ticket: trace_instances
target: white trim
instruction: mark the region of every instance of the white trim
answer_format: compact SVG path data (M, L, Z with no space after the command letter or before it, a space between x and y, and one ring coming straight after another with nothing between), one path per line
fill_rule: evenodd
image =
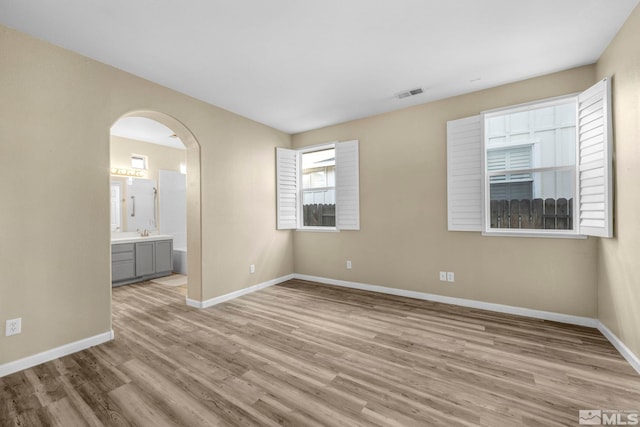
M541 100L536 100L519 104L482 111L480 115L485 115L490 117L498 115L502 115L506 112L512 113L516 113L525 111L529 111L533 109L544 108L558 105L567 104L573 99L577 98L580 93L576 93L548 98Z
M501 144L497 144L490 146L488 146L485 151L502 150L513 148L530 147L531 147L537 143L540 143L541 141L538 137L531 142L527 142L510 144L503 143ZM571 126L566 126L569 127L573 127Z
M382 293L411 298L431 301L461 306L529 317L595 328L597 327L598 322L595 318L584 317L506 305L439 295L367 284L326 278L300 274L294 274L295 279L311 281L350 288Z
M599 319L518 307L439 295L367 284L294 273L293 278L297 279L338 286L405 297L456 305L461 306L523 316L533 318L595 328L599 330L618 351L625 360L640 374L640 358L631 350L610 330Z
M340 230L336 227L326 226L328 227L312 226L304 226L295 230L297 231L301 231L320 232L340 232Z
M302 154L310 152L321 151L330 149L335 148L335 145L340 141L333 141L331 142L318 144L310 146L306 146L301 148L295 149L297 151Z
M558 172L575 171L576 167L574 166L558 166L556 167L542 167L536 168L514 169L506 169L491 171L487 171L486 175L490 177L496 176L507 175L512 175L530 173ZM524 179L520 180L510 180L505 182L514 182L531 181L534 179ZM492 183L499 183L502 181L495 181Z
M491 232L483 231L481 236L492 237L516 237L549 238L574 239L587 239L589 236L578 234L573 234L565 233L566 230L538 229L494 229L497 230L501 230ZM519 231L521 230L528 230L525 232ZM539 233L534 231L539 230Z
M597 320L597 328L611 343L618 351L629 364L640 374L640 357L637 356L609 329L599 320Z
M200 301L187 298L186 300L186 304L191 307L202 309L206 308L231 300L256 291L290 280L294 278L294 274L290 274L277 278L236 291L203 301Z
M111 329L110 331L70 343L39 353L20 359L0 365L0 377L8 375L67 355L81 351L86 349L109 341L114 338L114 333Z

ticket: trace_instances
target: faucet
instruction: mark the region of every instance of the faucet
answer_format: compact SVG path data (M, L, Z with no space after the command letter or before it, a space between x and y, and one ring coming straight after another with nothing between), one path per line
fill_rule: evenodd
M139 232L141 238L142 237L149 237L149 230L145 229L142 232L138 229L137 231Z

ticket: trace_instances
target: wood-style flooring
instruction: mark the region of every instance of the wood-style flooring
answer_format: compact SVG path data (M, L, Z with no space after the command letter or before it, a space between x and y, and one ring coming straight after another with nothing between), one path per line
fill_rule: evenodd
M434 426L438 425L535 426L577 425L579 409L640 410L640 377L597 330L510 315L298 281L291 281L203 310L186 307L181 289L147 282L113 289L113 324L116 340L0 379L0 425L5 426L128 426L277 426Z

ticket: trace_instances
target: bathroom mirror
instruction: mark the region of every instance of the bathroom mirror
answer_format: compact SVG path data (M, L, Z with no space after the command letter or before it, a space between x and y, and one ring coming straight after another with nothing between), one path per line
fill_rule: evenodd
M111 232L147 230L155 231L157 227L157 208L158 198L157 185L155 180L136 178L120 178L112 177L111 186Z

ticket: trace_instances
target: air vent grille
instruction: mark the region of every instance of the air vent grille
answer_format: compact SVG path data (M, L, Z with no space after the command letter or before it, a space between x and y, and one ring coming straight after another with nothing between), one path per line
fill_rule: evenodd
M421 88L415 88L417 89L408 90L397 93L396 96L399 99L407 98L408 97L418 95L423 93L423 89Z

